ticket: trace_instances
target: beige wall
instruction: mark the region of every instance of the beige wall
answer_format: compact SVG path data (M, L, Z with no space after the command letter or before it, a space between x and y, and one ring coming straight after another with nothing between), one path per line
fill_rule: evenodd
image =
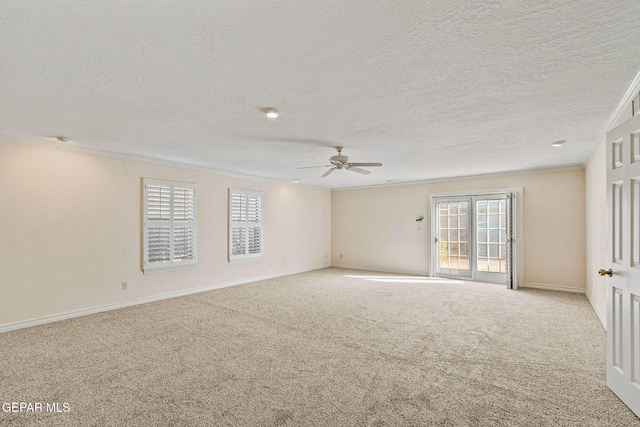
M0 326L50 316L215 285L330 266L331 192L278 183L237 178L175 168L15 144L0 143L0 291ZM142 177L197 183L197 234L198 264L196 269L144 275L141 271L141 181ZM229 264L227 260L227 192L229 187L264 191L264 258L260 261ZM128 291L121 290L121 282L128 282Z
M199 288L335 265L426 274L429 269L429 244L428 195L432 193L519 187L524 187L524 282L576 288L585 289L597 309L604 313L604 283L588 273L602 264L604 245L604 148L600 145L585 170L553 171L331 192L278 183L231 177L176 168L14 144L0 143L0 290L0 326ZM198 184L198 267L193 270L143 275L140 269L141 245L141 177L190 182ZM227 189L233 187L265 191L265 256L261 261L229 264L227 260ZM121 282L128 282L128 291L121 291ZM419 224L414 220L423 214L426 220Z
M604 139L595 150L587 164L585 172L586 235L587 241L586 266L586 293L602 323L606 324L606 279L595 273L601 268L607 268L606 255L606 143Z
M375 188L338 191L332 192L332 265L426 274L429 270L429 232L428 197L430 193L450 192L519 187L524 188L524 283L558 286L580 289L585 289L585 182L583 169L529 173ZM419 226L414 219L422 215L426 218Z

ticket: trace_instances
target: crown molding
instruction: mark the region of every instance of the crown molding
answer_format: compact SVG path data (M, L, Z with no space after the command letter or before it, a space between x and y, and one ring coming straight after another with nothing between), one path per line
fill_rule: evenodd
M468 180L508 176L521 175L531 173L558 172L564 171L581 170L585 169L585 165L581 164L569 164L571 165L543 168L536 168L514 171L462 176L456 177L440 178L425 180L397 182L365 186L342 188L335 188L330 191L335 192L379 188L386 188L396 186L421 185L462 180Z
M69 152L86 155L108 158L132 162L168 167L229 177L282 184L295 187L299 187L330 192L331 189L297 183L293 183L289 181L250 175L236 173L228 171L220 170L172 161L107 151L83 147L75 146L63 143L37 140L27 138L4 135L0 135L0 142L8 143L46 149Z
M639 69L633 80L619 101L616 107L592 144L589 157L585 162L585 165L602 140L605 138L607 132L612 129L615 124L623 115L625 108L627 108L629 104L640 92L640 71Z

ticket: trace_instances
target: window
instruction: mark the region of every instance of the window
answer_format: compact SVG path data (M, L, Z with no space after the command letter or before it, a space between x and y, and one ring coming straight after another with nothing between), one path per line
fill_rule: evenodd
M195 267L196 263L196 185L184 183L144 179L143 216L143 228L144 232L143 243L143 269L144 273L174 270Z
M262 205L262 192L246 190L229 189L229 261L244 261L262 257L263 247L262 240L263 236Z

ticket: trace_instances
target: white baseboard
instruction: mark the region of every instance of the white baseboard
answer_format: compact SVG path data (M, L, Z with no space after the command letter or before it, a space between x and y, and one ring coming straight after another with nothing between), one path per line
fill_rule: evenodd
M322 266L309 269L284 273L250 278L210 285L203 287L173 292L142 298L107 305L84 309L18 322L0 325L0 333L6 332L59 321L84 316L152 302L189 295L212 290L244 284L264 280L326 268L329 266Z
M525 282L522 287L558 291L585 294L585 288L580 288L563 286L547 284L541 284L535 283Z
M385 269L383 268L362 266L337 263L332 263L331 267L350 269L356 270L378 272L382 273L397 274L411 275L422 276L429 276L429 273L424 271L401 270L397 269Z
M594 303L589 293L585 291L585 294L593 309L596 315L600 321L606 333L607 328L606 321L606 316L602 314Z

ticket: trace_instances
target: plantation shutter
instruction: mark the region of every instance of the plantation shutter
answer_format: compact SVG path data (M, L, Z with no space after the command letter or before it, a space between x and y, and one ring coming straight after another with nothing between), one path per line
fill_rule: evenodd
M159 184L155 185L149 184L146 188L147 194L145 198L146 201L147 213L146 223L147 233L146 241L147 245L147 262L155 264L170 262L171 258L170 251L171 242L170 233L170 186L166 186Z
M195 205L195 191L190 188L185 188L174 185L173 195L174 217L174 234L173 238L174 246L174 253L173 262L182 262L194 260L194 247L195 213L194 209Z
M261 257L263 252L262 233L262 193L260 192L246 190L230 189L229 192L229 261L247 260L253 258Z
M262 253L262 198L261 194L247 194L247 240L248 254L254 255Z
M194 266L196 262L196 227L195 216L196 208L195 185L155 180L143 179L144 189L144 228L143 272L164 271Z
M247 195L239 193L231 192L230 195L230 247L231 245L230 252L231 256L239 256L246 255L246 235L245 233L246 217Z

